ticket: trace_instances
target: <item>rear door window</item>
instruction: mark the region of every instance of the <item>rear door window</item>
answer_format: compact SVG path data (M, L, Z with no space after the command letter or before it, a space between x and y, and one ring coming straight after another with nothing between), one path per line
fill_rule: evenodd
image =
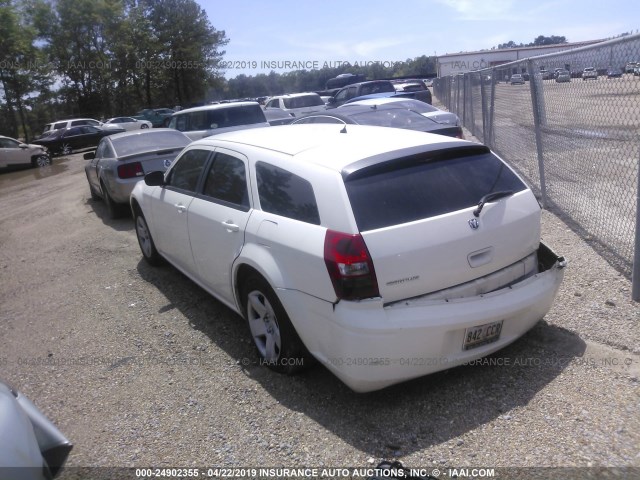
M468 208L477 205L481 198L488 193L509 190L515 193L527 189L526 185L499 159L488 151L483 152L467 148L422 154L373 165L365 165L359 170L356 163L348 173L343 173L346 188L359 230L366 231L429 218Z
M248 190L246 176L246 170L244 162L240 159L224 153L218 152L215 157L206 178L203 191L203 195L235 208L239 208L244 211L248 211L249 205Z
M288 171L264 162L256 162L256 169L257 184L260 204L263 211L312 224L320 225L320 219L314 192L311 184L303 178Z

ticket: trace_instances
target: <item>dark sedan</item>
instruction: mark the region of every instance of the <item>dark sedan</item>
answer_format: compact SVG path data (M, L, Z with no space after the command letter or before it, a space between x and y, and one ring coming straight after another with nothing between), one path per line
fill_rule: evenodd
M371 125L407 129L432 133L459 138L463 138L463 133L461 127L441 124L418 113L396 104L382 104L376 105L369 105L363 106L355 105L325 112L312 114L300 118L291 123L296 124L325 123Z
M32 143L41 145L46 147L52 155L69 155L75 150L91 148L95 148L103 137L114 134L125 132L123 128L117 128L103 129L91 126L76 126L78 127L65 128L53 131L49 134L41 137Z

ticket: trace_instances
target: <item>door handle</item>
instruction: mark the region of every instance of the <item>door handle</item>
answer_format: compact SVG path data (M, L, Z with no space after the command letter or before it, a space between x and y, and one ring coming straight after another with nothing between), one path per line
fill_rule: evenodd
M177 204L175 204L175 206L177 209L179 213L184 213L186 211L187 207L179 203Z
M225 228L228 232L237 232L241 229L238 225L234 224L232 220L228 220L224 222L222 222L222 223Z

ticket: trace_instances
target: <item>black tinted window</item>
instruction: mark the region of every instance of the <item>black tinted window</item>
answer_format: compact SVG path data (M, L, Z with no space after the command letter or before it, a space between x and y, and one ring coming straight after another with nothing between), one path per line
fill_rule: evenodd
M296 97L287 98L283 99L285 108L289 109L310 107L317 106L323 106L324 103L318 94L314 95L308 95Z
M268 212L308 223L319 225L320 220L314 193L311 184L303 178L285 170L259 161L256 166L258 192L262 210Z
M355 217L360 231L366 231L428 218L471 207L476 205L486 193L509 190L516 192L523 191L526 187L508 167L491 153L473 154L449 151L439 153L437 156L426 154L383 164L357 171L347 177L345 183Z
M168 185L179 189L191 192L195 192L198 184L198 180L204 168L205 164L210 152L206 150L200 150L194 149L185 153L176 163L170 174Z
M82 128L80 127L74 127L69 129L62 135L65 137L73 136L82 134Z
M248 189L246 179L246 172L244 162L237 158L223 153L217 153L215 157L206 179L203 194L207 196L233 204L249 208Z

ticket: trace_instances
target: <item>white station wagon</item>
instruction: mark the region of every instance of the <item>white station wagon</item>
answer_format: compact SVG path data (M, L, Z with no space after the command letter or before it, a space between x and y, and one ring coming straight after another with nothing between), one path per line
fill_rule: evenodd
M164 173L152 172L134 187L130 200L143 257L152 265L164 258L207 291L247 320L249 329L263 363L280 372L293 373L309 353L356 392L371 391L479 358L506 346L524 334L549 311L563 277L564 260L540 242L540 207L530 189L504 162L483 145L426 133L381 127L330 125L294 125L226 133L191 143Z

